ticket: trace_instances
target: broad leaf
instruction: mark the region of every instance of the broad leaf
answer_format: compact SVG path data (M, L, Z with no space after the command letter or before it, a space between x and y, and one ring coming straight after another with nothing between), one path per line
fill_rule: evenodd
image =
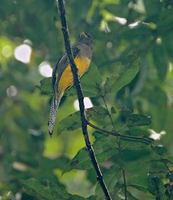
M76 113L73 113L69 115L65 118L60 121L58 125L58 132L61 133L67 131L72 131L76 129L81 128L81 126L80 113L78 112L74 112Z
M36 179L32 178L25 181L23 181L24 189L24 190L26 193L39 199L46 200L63 200L61 199L68 200L72 200L70 199L77 200L83 200L85 199L76 195L72 195L68 193L63 185L57 182L58 183L53 183L48 180L42 181L42 182Z

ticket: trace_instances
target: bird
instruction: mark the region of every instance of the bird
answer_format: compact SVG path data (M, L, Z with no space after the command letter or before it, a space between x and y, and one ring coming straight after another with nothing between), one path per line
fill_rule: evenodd
M62 97L63 97L64 93L69 87L73 86L73 76L71 71L71 67L68 58L67 53L65 53L58 61L55 66L52 73L52 89L53 93L50 108L48 123L48 130L50 135L54 134L53 133L54 128L56 120L57 111ZM92 54L92 50L93 40L90 34L86 32L81 32L78 37L76 44L71 48L74 59L74 61L76 65L78 70L78 74L80 78L87 72L91 62Z

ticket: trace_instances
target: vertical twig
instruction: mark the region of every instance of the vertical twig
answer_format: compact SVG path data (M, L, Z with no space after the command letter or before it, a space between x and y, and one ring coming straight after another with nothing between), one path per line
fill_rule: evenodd
M125 200L128 200L127 193L127 184L125 171L126 170L122 169L123 180L124 184L124 192Z
M105 107L107 111L107 113L109 117L110 121L112 125L113 130L116 132L115 127L112 116L109 110L108 106L106 102L105 95L102 95L101 97L103 100ZM128 200L127 193L127 184L125 172L124 168L121 166L121 170L123 178L124 186L124 194L125 200ZM117 141L119 153L121 152L121 146L120 141L121 137L119 136L117 136Z
M80 110L80 114L82 126L82 130L85 141L86 147L88 151L90 158L94 168L97 175L97 179L104 193L105 197L107 200L111 200L111 197L108 190L103 178L103 176L95 156L94 150L90 142L88 131L87 127L88 125L85 114L84 99L83 93L82 90L78 76L78 73L77 68L74 62L74 60L71 49L69 35L68 28L66 20L64 4L63 0L56 0L57 6L59 7L62 29L64 40L65 47L67 54L71 67L71 69L73 76L74 83L76 90L79 103Z
M115 128L113 120L110 112L108 108L108 106L106 102L105 95L102 95L101 97L103 100L105 107L107 111L107 113L111 122L114 132L115 130Z
M152 182L155 187L156 195L155 193L156 198L154 199L158 200L161 200L161 196L159 186L159 182L160 180L158 176L153 176L151 180L152 180Z

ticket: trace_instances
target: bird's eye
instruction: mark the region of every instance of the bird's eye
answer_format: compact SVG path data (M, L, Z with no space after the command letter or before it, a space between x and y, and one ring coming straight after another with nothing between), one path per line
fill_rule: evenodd
M90 38L92 37L86 32L84 32L87 37Z
M80 37L91 38L91 36L86 32L82 32L80 35Z

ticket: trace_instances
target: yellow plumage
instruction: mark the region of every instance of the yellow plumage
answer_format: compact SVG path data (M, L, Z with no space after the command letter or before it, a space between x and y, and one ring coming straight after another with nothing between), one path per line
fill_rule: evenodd
M62 93L69 87L73 85L73 78L70 65L68 64L61 77L58 84L57 93L61 94ZM78 73L80 77L87 71L90 63L90 59L89 59L86 57L76 57L74 60L76 65L78 69Z

